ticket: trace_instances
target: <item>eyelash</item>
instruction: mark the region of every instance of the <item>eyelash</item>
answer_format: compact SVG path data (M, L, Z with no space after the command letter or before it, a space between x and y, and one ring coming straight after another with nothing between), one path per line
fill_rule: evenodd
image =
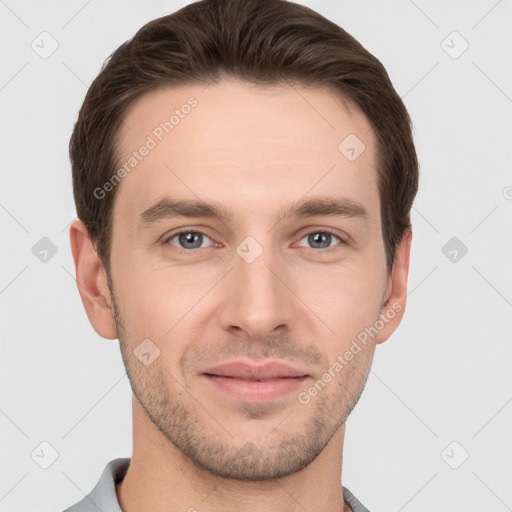
M321 249L310 248L314 251L319 252L326 254L329 254L333 252L342 245L346 245L347 242L341 238L338 234L328 229L323 229L319 230L314 230L305 234L301 237L299 241L308 236L312 234L324 233L333 236L341 242L337 245L330 247ZM200 234L208 238L213 241L209 236L204 233L200 231L189 229L183 229L176 232L171 235L164 240L164 244L170 244L170 240L182 234L187 234L191 233L196 234ZM175 246L173 246L178 252L183 253L190 254L199 250L209 248L207 247L198 248L192 249L186 249Z

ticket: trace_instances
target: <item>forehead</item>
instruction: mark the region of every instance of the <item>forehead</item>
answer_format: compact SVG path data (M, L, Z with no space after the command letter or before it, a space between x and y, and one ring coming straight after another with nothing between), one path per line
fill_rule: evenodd
M348 101L340 99L332 90L287 84L263 88L233 80L225 80L215 84L206 85L198 84L155 90L138 99L127 112L118 139L118 166L125 169L117 194L115 210L124 216L135 215L166 196L213 201L261 214L263 201L265 210L280 202L287 203L308 195L338 195L370 205L378 205L375 163L375 138L370 123L362 112Z

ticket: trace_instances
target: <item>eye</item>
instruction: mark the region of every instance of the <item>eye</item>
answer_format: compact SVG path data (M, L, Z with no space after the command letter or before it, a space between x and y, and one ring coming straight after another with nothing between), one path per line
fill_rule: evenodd
M197 249L207 247L207 245L203 245L204 239L211 240L208 236L202 233L197 231L187 230L183 230L176 233L169 237L166 241L166 243L171 243L172 245L176 245L172 241L177 238L177 247L183 249Z
M313 249L328 249L322 252L329 252L336 247L330 245L334 238L343 244L344 242L341 238L334 234L328 231L314 231L301 238L301 243L305 238L307 241L311 245Z
M209 247L208 242L213 240L208 236L202 232L191 230L181 230L168 237L164 242L175 246L179 249L185 249L187 253L194 249L199 249ZM324 252L330 252L336 248L336 246L345 243L340 237L329 231L323 230L319 230L309 233L300 239L299 245L304 246L301 241L306 240L306 244L310 244L310 248ZM330 245L337 240L340 244Z

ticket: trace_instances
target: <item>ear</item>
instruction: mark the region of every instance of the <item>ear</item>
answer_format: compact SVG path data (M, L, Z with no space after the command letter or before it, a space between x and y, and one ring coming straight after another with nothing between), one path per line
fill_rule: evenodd
M412 230L410 227L405 233L397 247L392 272L388 279L387 287L381 310L380 319L384 325L380 330L376 338L376 343L379 344L387 340L396 329L401 321L405 310L407 294L407 283L409 268L409 264L410 250L412 238Z
M108 339L116 339L117 335L111 307L111 296L108 288L106 272L90 240L89 233L83 222L77 218L70 227L70 243L76 271L76 280L79 292L89 320L95 331L102 337Z

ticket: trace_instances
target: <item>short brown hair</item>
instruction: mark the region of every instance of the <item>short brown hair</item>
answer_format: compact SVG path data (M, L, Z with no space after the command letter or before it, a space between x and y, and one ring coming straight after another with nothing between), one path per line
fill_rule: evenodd
M110 268L113 205L118 186L100 200L94 192L113 176L118 165L117 145L119 129L128 108L142 95L158 87L217 82L224 77L231 77L260 86L269 86L292 82L309 86L325 87L357 105L367 117L376 135L378 188L381 206L382 228L388 273L392 269L397 245L410 225L410 211L418 186L418 162L412 135L412 124L404 104L395 90L383 65L354 38L339 26L307 7L284 0L201 0L186 6L172 14L153 20L141 28L132 39L124 43L108 58L99 74L90 86L78 116L70 142L74 198L78 216L84 223L107 272Z

